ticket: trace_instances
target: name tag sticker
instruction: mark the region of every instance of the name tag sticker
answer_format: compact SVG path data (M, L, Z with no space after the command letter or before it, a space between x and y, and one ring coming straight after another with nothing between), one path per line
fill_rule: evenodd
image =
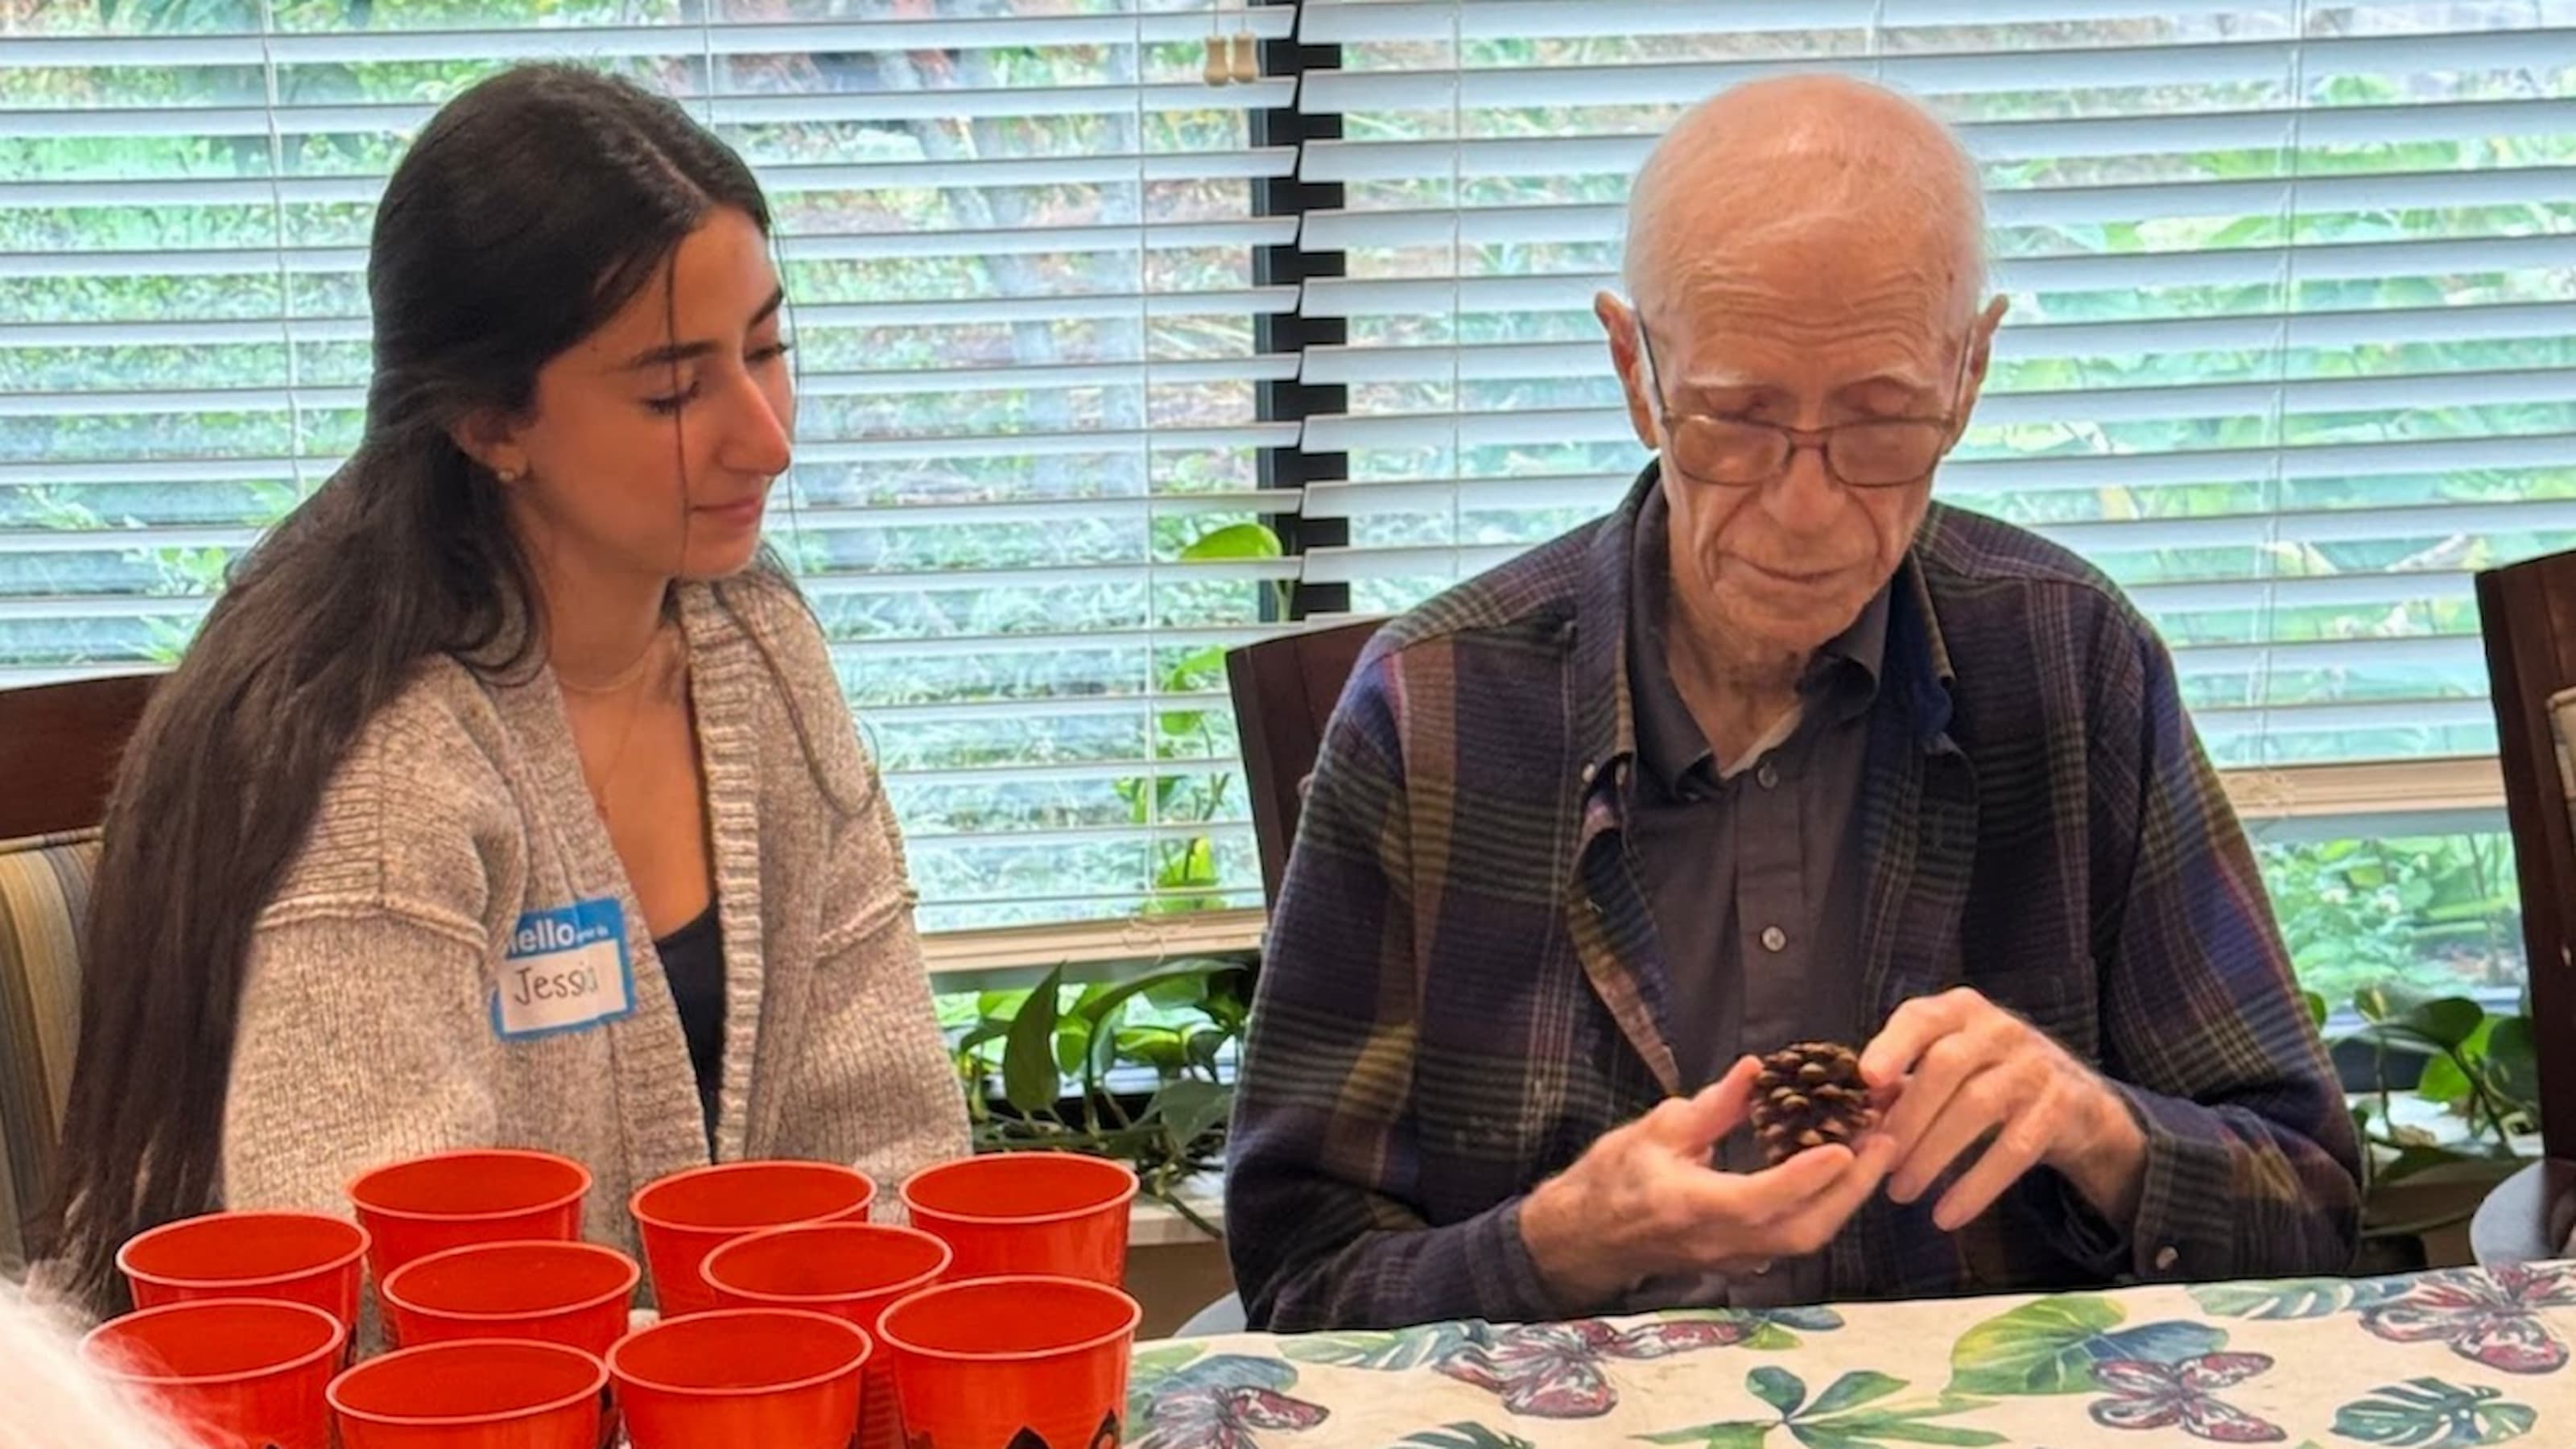
M492 1003L494 1029L503 1039L527 1039L591 1027L625 1017L633 1011L634 988L622 908L615 898L599 898L523 915L513 929Z

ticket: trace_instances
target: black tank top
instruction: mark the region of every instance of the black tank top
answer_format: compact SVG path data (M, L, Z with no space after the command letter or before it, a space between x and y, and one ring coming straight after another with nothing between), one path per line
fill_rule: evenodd
M688 1047L707 1130L712 1140L721 1090L726 1004L726 983L718 911L713 902L700 916L655 942Z

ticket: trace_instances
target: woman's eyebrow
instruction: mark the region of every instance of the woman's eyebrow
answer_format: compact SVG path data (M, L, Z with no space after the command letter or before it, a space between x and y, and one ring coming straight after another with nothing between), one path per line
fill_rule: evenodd
M688 360L711 353L717 349L717 343L707 338L664 344L647 350L620 364L615 370L621 372L635 371ZM755 328L775 314L783 304L784 292L782 284L751 315L746 327Z

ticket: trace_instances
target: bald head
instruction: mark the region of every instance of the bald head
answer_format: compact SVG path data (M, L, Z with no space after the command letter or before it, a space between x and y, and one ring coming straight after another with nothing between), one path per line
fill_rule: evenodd
M1960 319L1973 314L1983 290L1983 209L1976 165L1947 126L1919 103L1880 87L1835 75L1768 79L1735 87L1695 107L1671 127L1635 179L1629 202L1624 277L1629 296L1651 312L1673 289L1730 266L1742 253L1777 246L1829 248L1832 243L1866 236L1879 257L1908 269Z

